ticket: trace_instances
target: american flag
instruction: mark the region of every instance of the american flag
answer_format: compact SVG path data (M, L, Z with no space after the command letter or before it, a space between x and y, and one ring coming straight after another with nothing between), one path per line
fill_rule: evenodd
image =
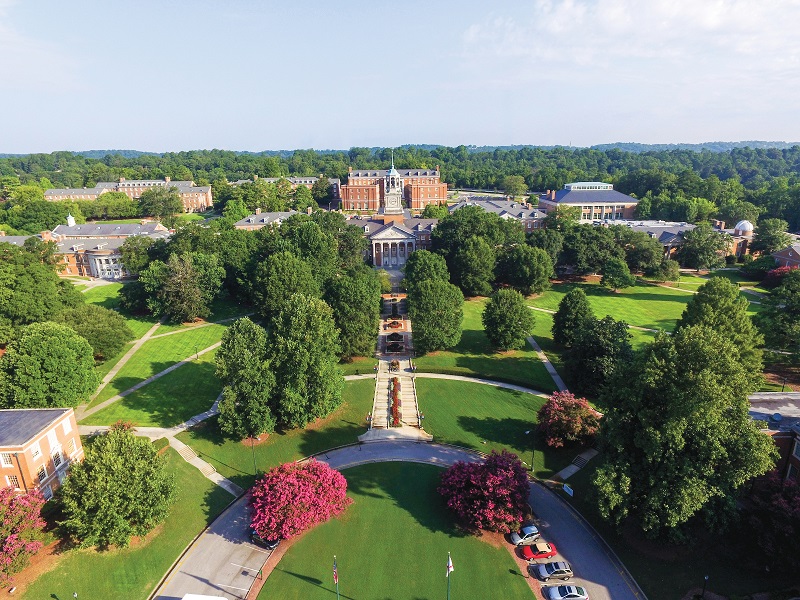
M338 577L336 559L334 555L333 570L333 580L335 584L338 584Z

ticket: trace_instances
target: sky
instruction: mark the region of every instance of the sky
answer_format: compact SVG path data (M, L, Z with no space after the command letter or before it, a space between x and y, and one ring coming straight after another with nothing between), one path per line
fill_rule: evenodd
M800 141L800 0L408 0L404 1L256 0L0 0L0 153L50 152L55 150L132 149L156 152L214 148L257 151L270 149L384 147L413 143L455 145L590 145L615 142L665 143L751 140Z

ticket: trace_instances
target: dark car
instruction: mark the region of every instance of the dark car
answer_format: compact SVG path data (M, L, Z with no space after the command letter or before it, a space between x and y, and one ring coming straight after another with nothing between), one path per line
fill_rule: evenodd
M255 545L259 546L268 550L273 550L278 547L281 539L270 540L266 540L261 537L254 528L250 528L249 533L249 541Z

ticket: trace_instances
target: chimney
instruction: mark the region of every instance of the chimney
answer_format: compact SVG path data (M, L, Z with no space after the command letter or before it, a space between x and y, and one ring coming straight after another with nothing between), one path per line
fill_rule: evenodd
M352 166L349 166L348 168L348 172L351 173L353 172L353 170Z
M6 236L6 232L4 230L0 230L0 237L2 237Z
M260 207L257 207L255 210L255 214L258 215L260 215L262 211Z
M310 205L308 208L307 206L306 213L309 215L313 214L312 213L312 208Z
M171 178L169 177L165 177L165 181L166 183L170 183L171 182Z
M127 181L126 180L124 177L120 177L119 180L120 183Z
M556 191L554 188L551 192L551 200L554 201L556 200Z
M41 239L46 242L47 241L54 241L53 238L52 232L48 231L42 231L40 234Z
M260 178L259 177L256 173L253 177L253 180L256 181Z

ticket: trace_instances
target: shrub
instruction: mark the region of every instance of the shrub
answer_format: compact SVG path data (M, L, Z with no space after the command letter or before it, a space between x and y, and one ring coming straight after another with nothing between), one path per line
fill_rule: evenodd
M526 470L516 455L504 450L499 454L494 451L483 463L473 463L457 462L443 473L438 491L444 498L447 505L467 527L492 531L509 532L518 528L528 510L528 497L530 485Z
M767 476L766 481L757 485L751 499L751 505L747 512L747 524L754 533L760 550L772 565L780 565L796 573L800 568L800 538L796 535L800 527L800 481L793 477L783 481L777 472L773 471Z
M10 576L26 567L30 557L40 550L42 546L43 530L45 523L41 516L41 509L44 503L43 497L37 492L18 494L10 487L0 488L0 556L0 588L7 586L11 580Z
M544 435L547 445L555 448L574 443L586 444L593 439L599 428L599 413L592 408L585 398L576 398L571 392L554 392L548 400L540 409L538 413L539 429Z
M762 256L756 259L748 261L745 258L745 262L741 269L747 277L760 280L766 276L766 273L776 267L776 260L771 256Z
M305 463L285 463L270 470L252 487L250 504L253 509L251 525L263 539L290 538L343 512L352 501L346 496L347 482L341 474L326 464L313 459Z
M776 288L781 285L785 276L791 271L799 268L795 266L783 266L771 270L767 272L763 280L762 285L764 287L770 289Z

